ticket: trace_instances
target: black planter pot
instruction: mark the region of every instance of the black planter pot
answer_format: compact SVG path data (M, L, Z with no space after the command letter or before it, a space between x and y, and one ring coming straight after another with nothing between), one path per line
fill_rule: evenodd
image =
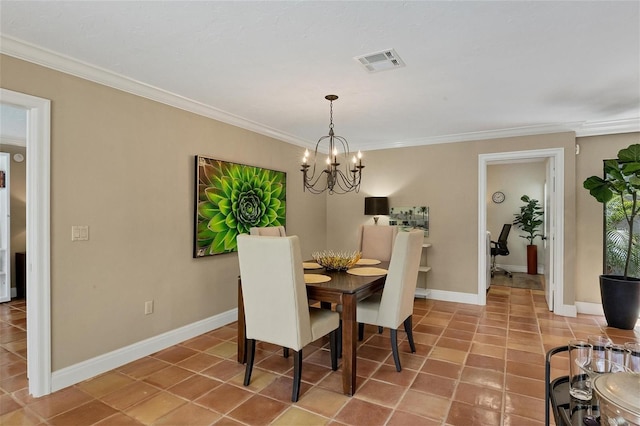
M600 275L600 289L603 309L608 325L615 328L630 330L634 328L640 314L640 279L629 277L626 281L622 276L616 275Z

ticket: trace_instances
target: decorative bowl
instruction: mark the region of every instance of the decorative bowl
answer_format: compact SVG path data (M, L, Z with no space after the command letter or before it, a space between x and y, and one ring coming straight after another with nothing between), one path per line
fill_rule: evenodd
M345 271L353 266L361 257L361 252L356 251L354 252L339 252L329 250L325 251L311 253L314 260L328 271Z

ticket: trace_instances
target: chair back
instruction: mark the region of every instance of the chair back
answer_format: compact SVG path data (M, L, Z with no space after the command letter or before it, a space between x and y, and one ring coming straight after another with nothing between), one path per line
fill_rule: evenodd
M509 254L508 246L507 245L507 241L510 231L512 224L504 224L496 244L497 254L504 256Z
M282 237L265 237L242 234L237 237L239 263L246 324L246 337L293 349L297 351L312 341L309 310L298 236Z
M381 298L377 324L386 327L397 329L412 313L423 242L424 234L422 230L412 230L408 232L399 232L396 238L385 284Z
M274 226L272 227L254 227L250 228L250 235L265 236L274 236L285 237L286 235L284 226Z
M376 259L382 261L390 261L398 229L394 226L372 225L361 225L359 239L359 249L362 254L361 258L368 259Z

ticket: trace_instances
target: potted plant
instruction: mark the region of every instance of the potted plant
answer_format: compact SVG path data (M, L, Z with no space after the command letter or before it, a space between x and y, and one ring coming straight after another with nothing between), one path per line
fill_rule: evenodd
M606 160L604 164L604 178L597 176L591 176L584 181L583 185L597 201L602 203L613 202L622 213L621 217L626 224L627 231L613 233L618 237L607 241L607 245L619 244L621 234L626 247L622 253L618 252L620 260L624 262L624 269L622 275L614 274L604 274L600 276L600 289L604 313L609 326L629 330L634 328L640 313L640 279L636 276L638 272L637 267L631 272L632 256L637 254L638 236L633 234L640 211L640 205L638 198L640 190L640 144L633 144L619 151L616 159Z
M525 204L520 207L520 213L516 214L513 224L526 233L519 236L528 240L527 251L527 273L533 275L537 274L537 245L533 244L536 237L543 237L543 234L538 233L540 227L543 223L543 210L537 199L531 199L528 195L524 195L520 198Z

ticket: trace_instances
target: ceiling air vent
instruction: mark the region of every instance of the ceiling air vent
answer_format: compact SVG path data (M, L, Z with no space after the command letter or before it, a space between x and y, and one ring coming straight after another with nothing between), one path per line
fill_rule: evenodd
M404 67L405 63L400 58L394 49L388 49L383 51L355 57L365 68L368 72L372 73L387 70Z

